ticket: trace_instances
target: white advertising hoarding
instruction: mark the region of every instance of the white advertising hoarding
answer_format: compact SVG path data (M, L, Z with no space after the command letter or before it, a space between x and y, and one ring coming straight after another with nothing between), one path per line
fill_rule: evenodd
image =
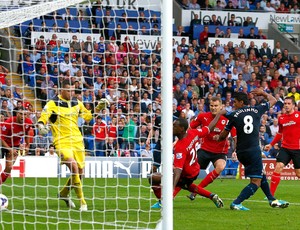
M273 21L280 24L300 24L300 14L281 14L266 12L249 12L227 11L205 11L187 10L183 10L182 13L181 24L184 26L190 26L190 21L194 18L194 14L198 14L200 19L202 23L204 22L208 22L213 14L217 15L218 20L222 22L224 26L227 26L227 23L233 13L235 15L235 19L238 23L243 24L247 17L252 17L252 20L255 26L261 29L268 29L268 24Z
M161 36L157 36L141 35L121 35L121 40L124 41L125 37L127 37L129 38L132 45L135 43L138 43L139 45L140 50L154 50L158 42L161 42L162 38ZM175 36L173 36L174 41L175 39L175 44L177 45L181 44L181 39L183 38L187 39L186 40L187 45L189 41L189 37Z
M99 42L100 40L100 34L81 33L63 33L45 32L32 32L31 39L31 45L35 45L35 44L42 34L44 37L44 39L47 45L51 39L53 34L56 34L57 38L57 40L60 40L63 47L69 47L71 42L72 42L72 36L75 35L76 35L79 42L85 41L87 40L87 36L91 36L92 40L95 42Z
M162 10L161 9L161 4L162 6L161 0L102 0L102 5L105 6L109 6L113 8L114 9L121 9L134 10L138 10L138 8L142 7L146 10L147 9L158 11Z
M150 158L126 157L117 158L97 157L87 157L85 164L85 170L84 174L85 178L118 178L122 177L131 178L147 178L150 173L151 169L152 162ZM12 169L11 173L11 177L42 178L56 178L61 177L65 178L70 176L70 172L68 168L64 165L60 165L59 158L57 157L31 156L26 156L24 157L18 157ZM0 159L0 172L4 171L5 165L5 159Z
M100 35L98 34L80 33L62 33L42 32L32 32L31 40L31 44L34 45L42 34L46 43L46 45L50 41L53 34L57 34L57 40L60 40L63 47L69 47L71 42L72 42L72 36L75 35L77 36L79 42L86 41L87 36L91 36L92 40L93 41L98 43L100 40ZM143 35L121 35L121 41L123 42L125 39L125 37L128 37L133 46L134 43L138 43L141 50L153 50L156 48L156 44L161 41L161 37L159 36ZM174 36L175 42L177 45L181 43L181 38L185 38L188 44L189 39L188 37Z

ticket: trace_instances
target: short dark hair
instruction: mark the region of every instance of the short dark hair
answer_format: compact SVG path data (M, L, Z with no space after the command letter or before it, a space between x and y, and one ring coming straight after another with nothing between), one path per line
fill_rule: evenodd
M63 80L63 81L61 85L62 89L63 89L68 85L72 85L71 80L70 79L67 79Z
M188 128L189 126L187 119L181 118L177 119L177 121L178 121L180 126L184 128L185 132Z
M295 106L296 104L295 97L293 96L287 96L289 97L285 97L284 100L292 100L292 102Z
M244 105L248 105L249 103L248 97L246 93L240 92L236 92L234 96L234 98L238 101L243 101Z

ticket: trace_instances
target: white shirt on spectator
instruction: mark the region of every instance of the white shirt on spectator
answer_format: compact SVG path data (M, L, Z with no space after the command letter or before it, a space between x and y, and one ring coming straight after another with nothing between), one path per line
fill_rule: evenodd
M71 70L72 66L72 63L71 62L67 63L64 61L60 63L59 66L61 72L64 73L68 70Z
M264 6L264 10L268 12L276 12L276 11L271 5L270 7L266 6L265 8Z
M274 138L275 136L279 129L279 128L278 124L277 126L271 125L270 128L271 133Z
M95 95L98 95L98 91L102 89L101 88L103 84L103 83L94 82L94 91Z
M150 104L152 104L152 100L148 98L146 99L142 98L141 101L141 103L145 103L148 108L149 103Z
M281 76L285 77L289 72L286 68L282 69L284 68L279 68L278 71Z
M79 69L76 67L71 66L70 71L71 76L76 76L76 74Z
M194 3L189 3L188 7L190 10L195 9L193 10L197 9L195 10L200 10L200 5L198 3L192 4Z
M195 115L194 111L190 109L189 110L185 109L183 109L182 112L185 113L187 121L190 123L191 120Z
M52 154L51 155L49 151L47 152L46 152L44 156L58 157L58 156L55 152Z

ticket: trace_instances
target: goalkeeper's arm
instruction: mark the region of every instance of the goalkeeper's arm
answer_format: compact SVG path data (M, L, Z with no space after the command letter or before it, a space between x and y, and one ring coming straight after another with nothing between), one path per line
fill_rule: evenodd
M44 123L40 121L38 123L38 127L39 133L40 135L44 135L48 134L49 130L50 131L48 126L46 125L44 125Z
M100 99L98 104L95 108L95 112L98 113L102 111L103 109L107 108L110 104L110 102L105 98L101 98L103 99Z

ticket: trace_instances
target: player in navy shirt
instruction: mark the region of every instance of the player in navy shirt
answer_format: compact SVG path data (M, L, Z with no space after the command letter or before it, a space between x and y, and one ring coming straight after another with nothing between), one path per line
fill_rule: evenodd
M221 141L225 139L233 127L236 127L237 135L237 142L236 151L238 159L245 167L245 176L250 178L250 183L244 188L236 199L231 203L230 208L234 210L250 210L243 206L242 202L251 196L254 195L258 188L261 187L267 198L271 207L287 208L289 204L287 201L278 200L272 196L266 177L263 171L263 166L262 161L261 150L259 146L259 131L261 115L265 113L271 107L276 103L276 99L272 95L268 94L262 90L257 88L252 91L253 94L259 96L264 96L268 102L259 104L261 105L253 107L248 106L248 98L247 94L240 92L236 93L234 97L234 105L235 111L226 115L229 120L227 125L220 135L215 138Z

